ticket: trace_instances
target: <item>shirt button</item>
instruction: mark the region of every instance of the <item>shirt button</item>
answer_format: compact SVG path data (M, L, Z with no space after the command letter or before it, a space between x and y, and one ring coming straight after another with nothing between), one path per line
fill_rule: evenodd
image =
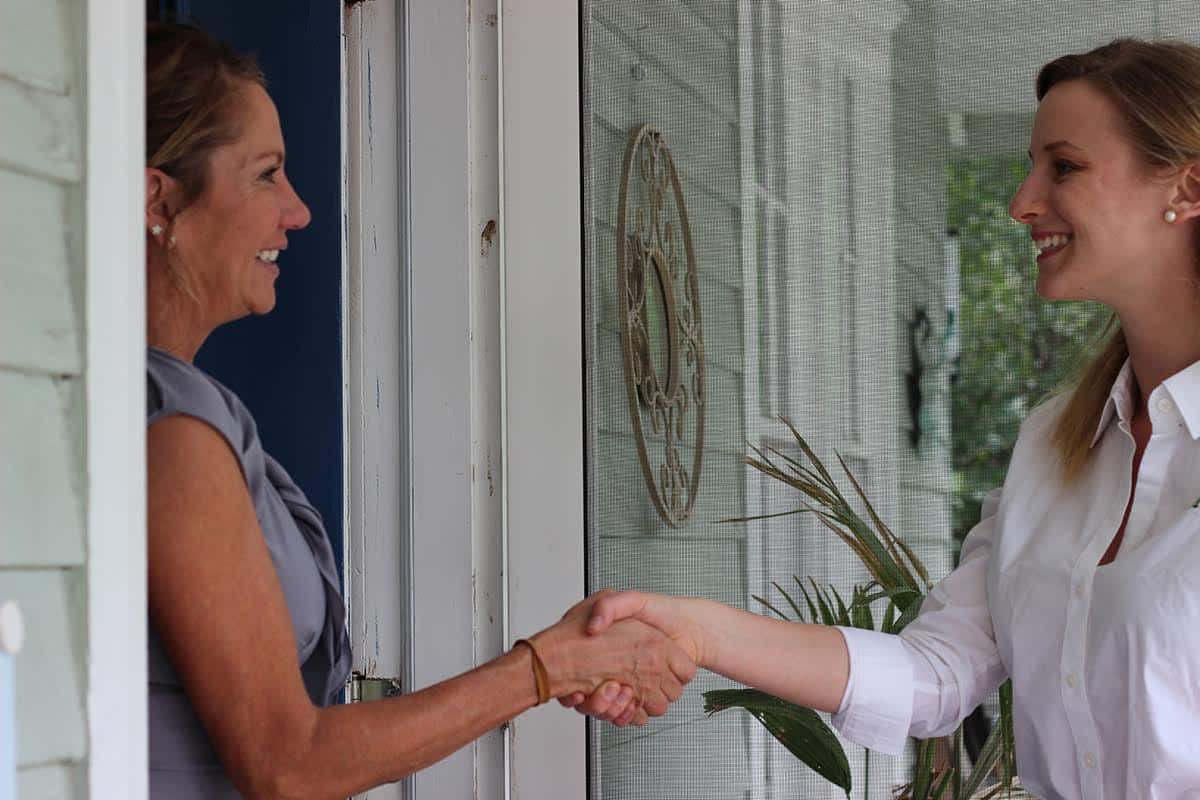
M1085 767L1089 769L1094 768L1096 763L1095 757L1092 753L1088 752L1083 757L1082 762Z
M1075 591L1076 596L1081 598L1084 597L1086 591L1085 586L1082 582L1076 584Z
M1078 684L1078 680L1076 674L1072 672L1066 676L1066 683L1068 687L1072 689L1076 688Z
M1156 402L1156 408L1161 412L1166 413L1172 410L1172 402L1170 398L1162 395Z

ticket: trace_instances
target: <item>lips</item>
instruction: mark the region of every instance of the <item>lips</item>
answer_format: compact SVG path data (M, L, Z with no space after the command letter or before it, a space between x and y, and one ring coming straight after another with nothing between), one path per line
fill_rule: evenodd
M1073 234L1061 232L1034 232L1032 236L1034 245L1037 251L1038 262L1057 254L1067 247L1073 240Z

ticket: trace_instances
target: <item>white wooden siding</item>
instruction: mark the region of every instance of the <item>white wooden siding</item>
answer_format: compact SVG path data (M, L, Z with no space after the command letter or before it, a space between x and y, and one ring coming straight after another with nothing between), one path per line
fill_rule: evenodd
M85 797L87 628L85 570L86 451L82 318L83 279L82 100L84 5L66 1L4 5L0 12L0 119L4 120L4 135L0 137L0 410L0 450L6 454L0 473L0 598L18 601L30 633L15 665L19 788L22 799Z
M0 370L0 446L7 455L0 464L0 507L9 521L0 542L0 563L4 568L81 566L84 559L82 485L85 477L80 442L81 389L77 379Z
M78 259L72 261L69 236L78 222L77 193L73 187L0 167L0 251L0 368L64 375L78 375L82 365L77 289L81 288ZM0 92L6 82L0 77ZM23 118L4 115L3 119Z
M21 608L28 634L22 651L16 659L18 762L22 767L81 761L85 754L84 688L82 672L85 646L81 608L83 595L82 570L75 569L0 570L0 596L16 601Z

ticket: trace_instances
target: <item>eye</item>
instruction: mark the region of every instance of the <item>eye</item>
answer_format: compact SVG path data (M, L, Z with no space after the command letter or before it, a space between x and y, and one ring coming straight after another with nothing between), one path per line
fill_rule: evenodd
M268 182L274 182L275 178L278 173L280 168L277 166L272 166L259 175L259 179Z
M1078 165L1063 159L1056 159L1053 163L1053 170L1056 177L1063 177L1070 173L1075 171L1078 169Z

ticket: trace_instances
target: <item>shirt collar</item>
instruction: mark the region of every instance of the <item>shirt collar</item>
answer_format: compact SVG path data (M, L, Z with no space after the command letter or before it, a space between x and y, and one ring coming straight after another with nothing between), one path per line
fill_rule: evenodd
M1161 389L1170 395L1194 440L1200 438L1200 360L1163 381ZM1090 446L1095 446L1115 415L1120 421L1128 422L1132 415L1132 382L1134 378L1130 362L1127 358L1112 386Z
M1186 425L1193 440L1200 439L1200 362L1196 362L1167 379L1163 382L1163 388L1169 393Z
M1130 361L1127 357L1120 371L1111 388L1094 435L1089 447L1094 447L1110 424L1114 415L1121 421L1128 421L1131 415L1132 398L1130 389L1133 375Z

